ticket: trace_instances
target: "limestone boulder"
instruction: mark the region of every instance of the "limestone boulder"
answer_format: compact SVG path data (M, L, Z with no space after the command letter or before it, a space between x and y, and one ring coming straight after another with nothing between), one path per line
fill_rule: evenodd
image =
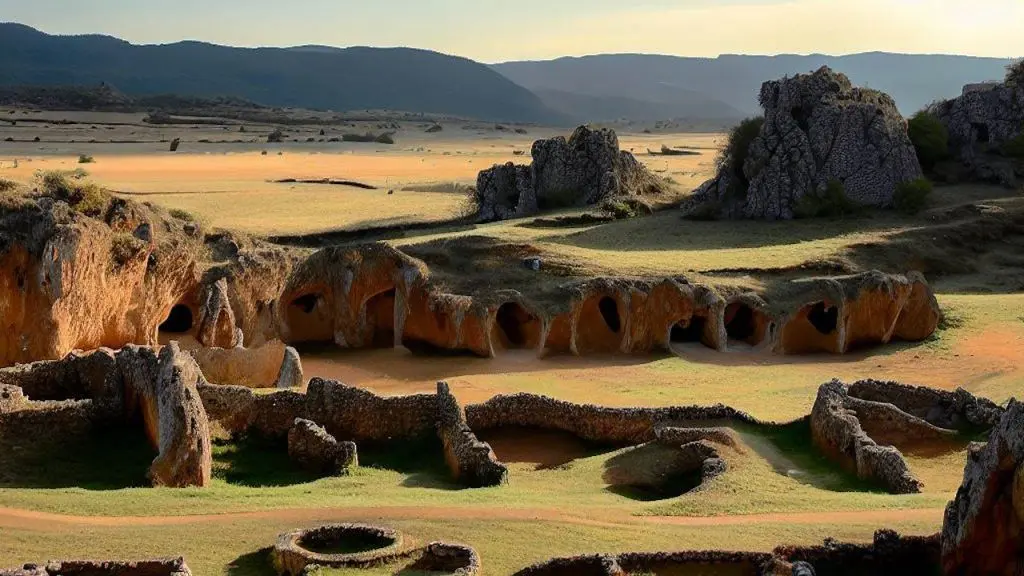
M511 164L499 165L480 173L477 182L477 192L480 210L477 216L480 221L491 221L526 216L542 210L560 207L593 205L609 197L651 194L663 191L663 183L628 152L620 150L618 138L614 131L607 129L594 130L580 125L568 139L561 137L536 141L532 148L532 164L528 166Z
M922 177L922 171L908 133L906 123L891 97L876 90L854 87L846 76L823 67L814 73L798 75L764 83L758 98L764 110L764 122L759 135L750 144L743 167L723 167L715 177L702 185L682 207L685 215L693 215L711 209L726 217L765 219L792 219L803 197L821 195L832 180L842 182L848 199L861 206L891 207L898 184Z
M1024 572L1024 462L1024 403L1011 400L1010 404L985 444L973 444L969 453L962 484L953 500L946 509L942 535L942 557L945 574L983 574L1015 576Z

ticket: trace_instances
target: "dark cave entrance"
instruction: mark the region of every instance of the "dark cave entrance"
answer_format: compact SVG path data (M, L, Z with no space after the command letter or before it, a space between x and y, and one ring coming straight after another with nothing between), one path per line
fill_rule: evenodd
M618 304L614 298L606 296L601 299L598 304L599 311L607 327L614 333L618 334L621 329L621 319L618 310Z
M375 348L389 348L394 347L395 339L395 312L396 290L392 289L379 293L368 300L365 305L366 317L366 325L370 333L369 345Z
M838 324L838 308L834 306L827 307L824 302L819 302L811 306L807 316L808 320L818 332L824 335L828 335L832 334L836 331Z
M670 343L698 343L705 344L704 337L707 320L705 316L694 315L689 320L685 320L677 323L671 328L670 339Z
M190 308L183 304L177 304L171 310L166 320L159 326L159 331L170 334L185 334L192 330L194 321L193 314Z
M500 332L502 343L509 348L530 348L537 345L540 337L539 331L540 327L537 319L519 304L514 302L509 302L502 305L496 313L496 324Z
M758 324L755 311L748 305L740 303L733 303L726 308L725 315L725 326L728 338L732 340L745 342L755 345L759 343Z

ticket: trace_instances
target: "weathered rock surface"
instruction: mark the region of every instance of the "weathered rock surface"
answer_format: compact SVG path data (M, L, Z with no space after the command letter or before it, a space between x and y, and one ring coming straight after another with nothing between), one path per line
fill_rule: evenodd
M875 90L854 87L846 76L824 67L815 72L763 83L759 98L765 113L760 135L752 142L743 166L721 170L715 178L703 184L682 207L684 214L694 214L706 204L728 217L767 219L792 219L802 198L821 194L829 182L835 180L842 183L847 197L856 204L882 207L891 206L897 185L921 177L922 171L909 137L906 124L891 97ZM733 181L741 174L740 182Z
M1024 403L1011 401L997 426L993 429L987 444L972 444L964 474L964 480L953 501L947 506L942 534L942 561L945 574L982 574L1016 576L1024 572Z
M922 483L914 477L900 451L892 446L880 446L862 429L857 412L850 408L851 403L845 384L835 380L821 386L810 417L812 436L815 445L828 456L837 461L861 478L876 481L892 493L901 494L921 492ZM924 427L930 426L922 421Z
M181 352L175 342L162 348L158 359L151 349L131 346L118 353L118 364L124 378L127 410L141 414L148 436L159 452L149 469L149 476L154 485L171 487L208 486L211 477L212 455L208 418L197 388L206 384L200 369L191 357Z
M464 484L473 487L494 486L506 483L508 471L506 466L497 460L489 444L480 441L466 423L464 412L450 391L447 383L440 381L437 385L437 432L442 444L446 460L455 479Z
M284 389L302 386L304 382L301 361L296 350L275 340L254 348L201 348L189 350L188 354L194 358L208 382L220 385L236 385L254 388L275 388Z
M176 558L136 561L83 561L51 560L44 565L36 564L27 564L22 568L9 571L0 570L0 576L193 576L183 557Z
M989 151L998 151L1001 146L1024 133L1024 88L1003 83L964 86L962 96L934 104L929 109L948 130L950 147L956 159L962 161L975 178L1008 186L1014 186L1020 177L1024 177L1024 167Z
M84 205L84 200L42 195L3 199L4 207L0 212L0 315L7 327L0 335L0 366L62 357L74 349L92 350L102 347L119 348L128 343L157 344L157 329L177 300L198 280L195 257L200 238L185 231L183 223L161 210L96 193L98 206ZM152 240L146 243L131 234L148 225Z
M535 141L532 150L533 165L527 166L511 164L499 165L480 173L477 182L477 191L480 207L477 217L482 221L501 220L529 215L544 209L594 204L606 198L657 193L663 189L663 184L628 152L620 151L618 139L614 131L606 129L593 130L581 125L567 140L563 137Z
M350 469L358 465L357 450L355 443L351 442L339 442L322 427L309 420L297 418L288 434L288 451L290 458L308 470L319 473L336 474L347 474Z

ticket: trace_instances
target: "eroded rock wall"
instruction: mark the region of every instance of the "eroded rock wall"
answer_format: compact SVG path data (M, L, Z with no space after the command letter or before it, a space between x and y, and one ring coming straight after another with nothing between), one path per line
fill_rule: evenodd
M0 570L0 576L193 576L191 571L182 557L176 558L135 561L96 561L92 560L84 561L53 560L43 564L26 564L22 568L9 571Z
M228 385L238 385L253 388L284 388L301 387L304 383L300 357L296 350L275 340L253 348L201 348L189 350L188 354L195 359L207 381L213 384Z

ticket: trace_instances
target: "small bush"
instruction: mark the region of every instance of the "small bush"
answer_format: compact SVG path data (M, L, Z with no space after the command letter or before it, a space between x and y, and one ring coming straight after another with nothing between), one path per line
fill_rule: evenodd
M146 243L127 233L118 233L112 238L111 249L111 261L119 267L123 266L138 256L140 252L144 251L147 247Z
M922 110L915 114L908 122L908 132L920 162L925 169L931 169L939 162L948 158L949 154L949 134L946 128L933 114Z
M1007 71L1005 79L1005 84L1024 87L1024 58L1007 66Z
M18 188L19 184L15 181L3 178L0 178L0 192L9 192L14 190Z
M83 154L79 156L78 161L79 164L85 164L94 163L95 159L91 156Z
M729 194L736 199L745 199L749 182L743 169L751 144L760 134L764 121L764 117L755 117L744 120L730 131L728 141L720 151L716 161L717 169L729 173L730 181Z
M384 133L373 140L377 143L382 144L393 145L395 142L393 138L393 133Z
M816 194L807 194L802 197L794 209L794 215L798 218L839 218L858 215L861 211L861 207L850 200L846 193L843 183L837 180L831 180L823 192Z
M894 198L894 207L902 212L910 214L916 214L925 208L928 204L930 196L933 190L933 185L929 180L922 178L902 183L897 186Z
M1017 159L1024 159L1024 130L1022 133L1005 143L1002 148L1003 154L1006 156Z
M285 134L279 129L275 129L274 131L267 136L267 143L279 143L283 142Z
M169 214L174 218L181 220L192 222L197 221L196 217L191 213L185 210L176 208L169 210Z
M89 216L98 217L104 213L112 197L95 183L87 182L81 182L79 178L69 178L67 173L56 171L43 172L40 178L40 188L42 192L56 199L67 202L74 210Z

